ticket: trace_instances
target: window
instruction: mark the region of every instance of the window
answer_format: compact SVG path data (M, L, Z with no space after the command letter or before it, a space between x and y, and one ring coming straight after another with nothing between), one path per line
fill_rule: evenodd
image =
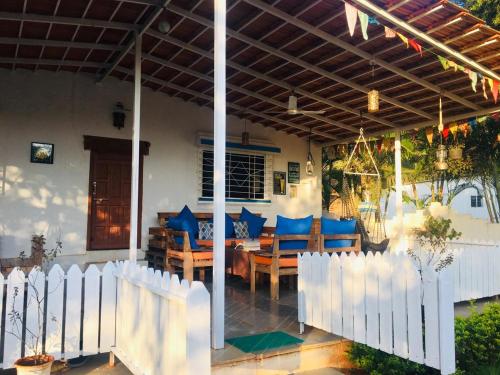
M239 199L264 200L266 197L266 155L238 153L234 152L226 152L226 198ZM201 198L213 198L213 177L214 155L213 151L205 149L201 151Z
M482 196L478 195L474 196L471 196L471 207L475 208L482 207Z

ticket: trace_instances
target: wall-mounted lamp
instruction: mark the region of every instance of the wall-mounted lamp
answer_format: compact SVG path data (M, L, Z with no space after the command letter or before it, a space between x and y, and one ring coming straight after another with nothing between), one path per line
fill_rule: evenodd
M125 113L125 109L122 103L121 102L117 102L113 110L113 126L117 128L119 130L123 128L124 128L125 124L126 115Z

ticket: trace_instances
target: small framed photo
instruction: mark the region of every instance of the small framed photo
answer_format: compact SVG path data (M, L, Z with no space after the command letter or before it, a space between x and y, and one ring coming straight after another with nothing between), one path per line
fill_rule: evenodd
M286 195L286 172L280 172L276 171L274 172L273 173L273 194L276 195Z
M37 142L31 142L31 163L53 164L54 158L54 144Z

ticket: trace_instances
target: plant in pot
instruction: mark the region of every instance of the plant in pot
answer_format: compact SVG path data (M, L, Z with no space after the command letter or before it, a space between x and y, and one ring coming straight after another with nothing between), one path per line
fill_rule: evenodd
M55 248L49 250L45 248L46 241L44 235L34 235L32 238L32 250L37 252L40 256L40 264L34 266L32 272L28 273L27 282L28 290L26 304L26 311L30 311L34 312L34 319L28 323L23 318L24 314L15 307L19 305L16 301L18 299L24 300L24 295L21 295L19 288L15 286L11 305L7 306L7 318L10 322L11 330L6 330L6 333L11 335L21 342L21 347L25 347L24 356L16 361L15 365L18 375L46 375L50 374L54 357L43 352L43 342L45 314L45 302L47 295L52 291L46 290L45 283L45 275L48 267L61 251L62 247L61 241L57 239ZM26 257L25 253L21 252L19 258L23 261ZM47 319L54 321L55 317L47 316ZM64 283L63 277L59 282Z

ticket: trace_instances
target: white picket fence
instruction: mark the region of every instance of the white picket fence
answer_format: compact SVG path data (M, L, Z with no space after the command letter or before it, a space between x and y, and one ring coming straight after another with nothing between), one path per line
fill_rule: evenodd
M0 320L2 368L12 368L15 361L23 355L31 355L29 343L34 339L29 332L37 332L38 323L45 327L43 339L45 352L52 355L58 360L114 351L134 374L171 374L202 375L210 373L210 295L202 283L193 282L190 287L185 279L180 283L178 277L124 262L115 264L108 262L101 271L93 264L83 273L77 265L72 265L66 273L56 263L47 275L35 268L27 275L15 268L6 279L0 274L0 311L5 318L5 328ZM39 323L36 299L46 298L42 305L44 319ZM13 310L17 311L23 324L15 324L9 317ZM22 349L22 342L17 337L26 337L26 345Z
M489 297L500 295L500 244L488 242L452 242L449 247L453 249L454 261L451 266L454 276L454 301L458 302Z
M382 255L346 255L307 253L298 257L299 274L298 279L298 312L299 322L327 331L354 341L440 370L443 375L455 373L453 283L453 274L449 269L437 274L433 271L425 271L423 283L419 273L406 255L392 255L387 252Z
M43 337L45 352L52 355L57 359L70 359L78 356L109 352L115 337L115 309L116 299L115 264L107 263L102 272L93 264L83 274L78 266L73 265L66 274L59 265L55 264L47 275L34 267L27 276L20 269L14 269L6 279L0 273L0 310L5 318L4 336L1 341L3 345L2 368L12 368L14 363L23 354L30 355L33 341L38 330L38 325L45 326L45 333ZM18 312L24 325L10 319L13 310ZM38 309L40 305L43 310L42 321L38 321ZM18 338L23 336L23 329L25 337L25 348ZM1 306L4 299L5 290L5 306ZM36 301L42 301L41 305Z
M211 366L210 337L210 296L203 283L195 281L190 285L185 279L180 283L177 275L169 276L168 272L162 273L126 262L118 264L117 277L118 288L116 346L111 349L133 374L166 374L199 375L210 374Z

